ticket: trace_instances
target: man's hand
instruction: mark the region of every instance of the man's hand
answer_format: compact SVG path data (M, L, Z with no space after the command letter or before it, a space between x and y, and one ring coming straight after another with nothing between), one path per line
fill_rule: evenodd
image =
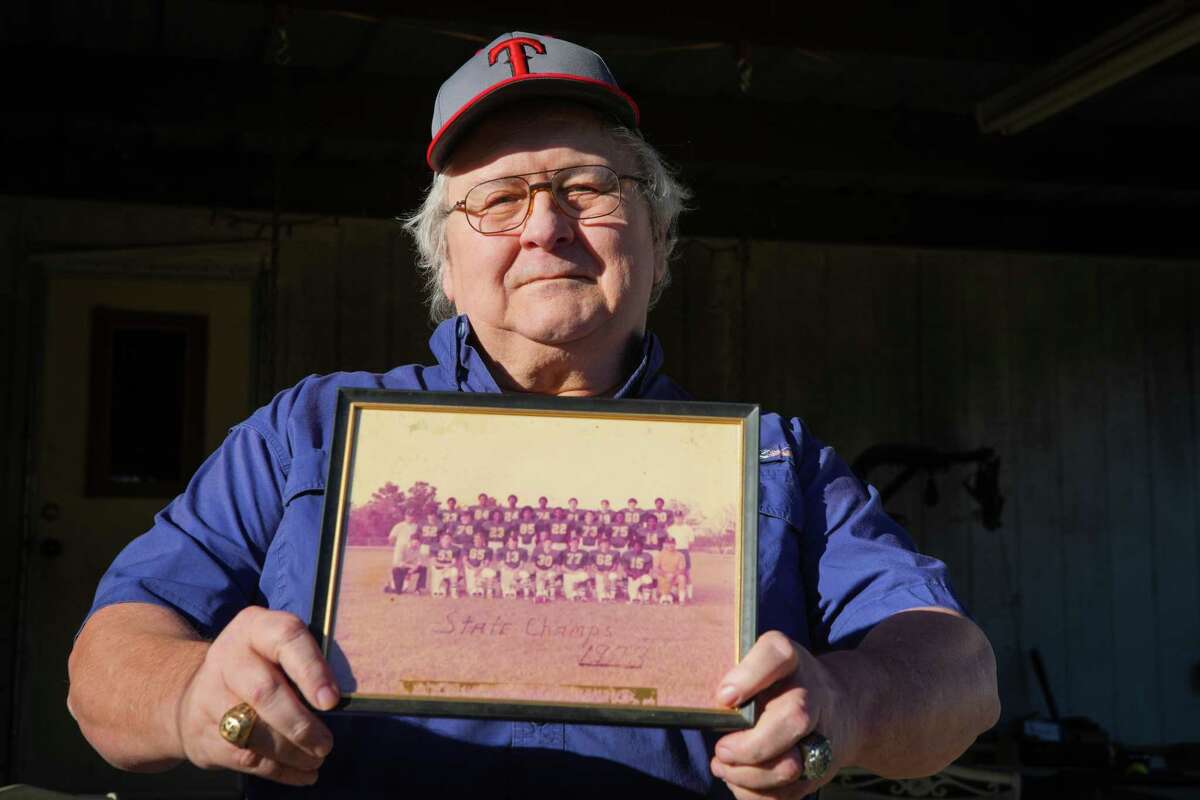
M949 609L927 606L896 613L875 625L853 649L832 651L816 657L778 632L765 633L719 686L718 700L732 707L756 696L762 705L758 721L752 729L731 734L718 741L711 767L739 798L799 798L831 780L840 767L857 766L891 779L932 775L959 757L981 732L995 724L1000 712L996 689L995 659L985 635L974 623ZM800 780L803 769L797 742L812 731L830 740L833 760L821 781Z
M211 644L204 659L182 693L175 722L181 750L189 761L205 769L229 769L292 785L310 785L317 780L317 771L333 746L331 731L302 703L295 689L314 707L328 711L337 703L338 694L332 673L304 622L288 613L250 607L239 613ZM259 718L244 749L223 740L217 729L224 712L242 702L251 704Z
M756 696L761 704L755 727L730 734L717 741L711 767L714 775L724 780L737 798L800 798L813 792L833 778L841 766L847 765L858 746L858 717L852 699L834 674L805 648L775 630L762 635L740 663L723 680L716 696L723 705L737 706ZM829 739L834 760L820 780L803 780L804 762L797 743L813 731Z

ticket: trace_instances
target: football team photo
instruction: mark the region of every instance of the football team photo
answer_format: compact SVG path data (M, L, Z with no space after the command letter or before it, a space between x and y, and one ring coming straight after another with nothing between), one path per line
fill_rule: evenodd
M519 412L512 410L366 405L352 411L337 548L338 574L326 639L343 691L352 697L414 701L464 701L464 716L489 703L717 712L716 683L740 655L744 432L738 419Z

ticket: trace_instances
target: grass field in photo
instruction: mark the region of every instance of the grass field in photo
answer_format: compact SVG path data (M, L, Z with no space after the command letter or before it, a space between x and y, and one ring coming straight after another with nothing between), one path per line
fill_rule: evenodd
M352 676L339 676L344 688L357 694L584 703L593 702L683 708L712 708L719 680L736 662L735 556L702 552L692 553L694 600L685 606L556 601L545 604L519 599L384 594L383 587L390 577L391 548L348 547L346 553L332 637L344 655Z

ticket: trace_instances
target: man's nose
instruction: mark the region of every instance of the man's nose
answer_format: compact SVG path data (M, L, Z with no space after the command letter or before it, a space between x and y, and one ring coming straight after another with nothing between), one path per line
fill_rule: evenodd
M551 189L545 186L532 188L531 192L529 212L521 236L522 246L531 248L551 249L572 242L575 234L574 220L562 211L558 205Z

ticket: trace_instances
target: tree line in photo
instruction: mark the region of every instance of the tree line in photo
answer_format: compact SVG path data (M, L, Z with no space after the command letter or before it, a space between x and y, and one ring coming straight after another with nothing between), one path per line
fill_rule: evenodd
M546 496L539 497L536 505L521 505L516 495L509 495L503 503L483 492L472 506L459 505L456 498L437 501L435 487L421 481L404 493L390 483L374 494L371 502L351 511L349 544L390 544L393 548L392 576L384 590L395 594L427 592L433 596L524 597L540 602L568 600L686 603L691 599L691 550L696 549L732 549L733 530L714 535L694 525L685 504L656 497L651 508L642 508L635 497L616 509L604 498L593 508L583 508L574 497L564 506L551 506ZM390 522L382 542L378 542L378 530Z

